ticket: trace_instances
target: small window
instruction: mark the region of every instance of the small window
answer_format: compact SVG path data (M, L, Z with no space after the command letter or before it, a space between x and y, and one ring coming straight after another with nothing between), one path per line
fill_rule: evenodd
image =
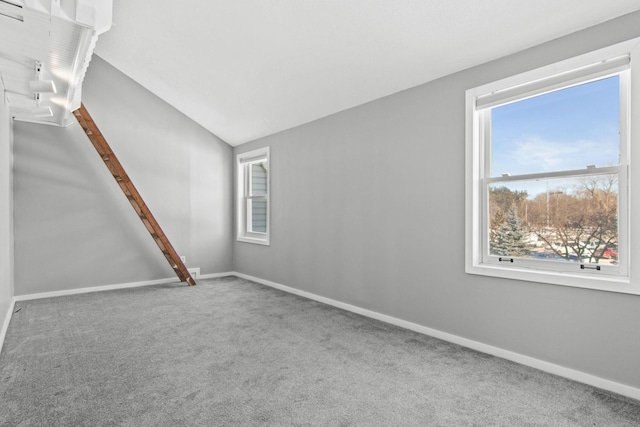
M240 154L237 157L237 188L238 200L237 207L238 241L269 245L269 239L269 147Z
M633 255L630 244L630 210L632 194L629 174L631 151L630 127L631 85L631 55L637 40L467 91L467 244L466 271L471 273L640 294L640 286L631 283L629 265Z

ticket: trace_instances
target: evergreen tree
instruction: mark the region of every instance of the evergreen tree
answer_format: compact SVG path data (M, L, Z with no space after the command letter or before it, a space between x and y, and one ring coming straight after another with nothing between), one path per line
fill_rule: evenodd
M505 222L509 211L513 206L521 207L523 202L527 199L528 195L527 191L510 190L510 188L503 186L498 187L489 187L489 193L490 237L491 242L495 241L495 234L503 223Z
M514 204L510 209L504 221L495 232L492 237L490 244L490 253L493 255L499 255L512 257L525 255L529 253L526 243L527 231L522 225L520 219L517 214L517 208Z

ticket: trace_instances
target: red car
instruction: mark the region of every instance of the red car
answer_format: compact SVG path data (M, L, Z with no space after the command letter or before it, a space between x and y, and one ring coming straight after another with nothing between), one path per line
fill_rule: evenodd
M618 252L616 249L612 248L606 248L603 253L603 257L606 258L617 258L618 256Z

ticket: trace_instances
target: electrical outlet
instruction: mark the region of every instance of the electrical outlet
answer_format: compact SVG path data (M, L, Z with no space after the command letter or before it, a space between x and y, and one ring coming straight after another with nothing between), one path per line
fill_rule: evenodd
M184 263L186 262L186 256L180 256L180 260Z

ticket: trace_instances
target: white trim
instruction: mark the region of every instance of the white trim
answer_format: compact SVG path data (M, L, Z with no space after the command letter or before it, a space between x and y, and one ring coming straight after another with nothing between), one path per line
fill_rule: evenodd
M484 109L506 104L516 100L520 100L550 92L557 89L570 86L577 83L581 84L585 82L606 77L620 71L628 68L630 63L630 56L627 51L622 57L607 59L603 60L599 59L594 63L554 75L546 76L539 79L533 79L522 84L510 87L501 88L495 91L478 96L476 103L476 109Z
M14 301L23 301L40 299L72 295L96 292L147 286L176 282L178 278L169 278L165 279L161 279L146 281L134 282L101 286L90 287L47 292L22 295L18 295L14 297Z
M237 237L237 241L242 242L256 244L268 246L270 246L270 243L268 239L268 235L267 234L267 239L253 238L245 236L239 236Z
M576 70L589 67L599 62L604 63L621 56L631 56L631 62L634 62L632 51L640 46L640 38L635 38L629 40L580 55L532 70L523 72L512 76L485 84L469 90L469 92L473 95L475 107L475 99L482 95L486 95L503 90L507 90L532 83L538 81L555 78L557 76L563 79L563 76Z
M277 289L326 304L390 324L472 349L556 375L635 399L640 400L640 388L633 387L549 362L469 339L434 329L356 306L280 284L241 273L234 272L237 277L252 281Z
M515 181L525 181L549 179L560 178L571 178L596 175L611 174L621 174L622 170L627 168L617 165L619 166L595 167L587 168L576 170L557 171L551 172L535 173L519 175L496 176L492 177L487 176L484 181L488 184Z
M6 336L8 329L9 324L11 320L15 305L15 300L16 299L12 298L7 312L3 321L2 325L0 329L0 354L1 354L3 346Z
M270 146L260 148L236 155L235 174L234 178L236 189L236 241L269 246L270 246L270 232L271 204L270 200L271 186L271 171ZM266 160L268 166L267 173L267 192L266 196L267 208L267 214L266 233L248 232L247 219L247 209L246 202L248 198L247 191L248 193L248 177L247 166L254 162Z
M224 277L231 276L236 276L236 272L222 272L224 273L219 273L205 274L199 275L198 279L208 279Z
M262 160L265 157L269 156L270 147L268 146L263 147L241 153L237 154L237 159L239 163L257 162Z
M64 290L14 296L13 301L24 301L72 295L95 292L107 291L121 289L156 285L178 282L177 276L172 278L160 279L147 281L133 282L101 286ZM197 279L206 279L224 277L237 275L233 272L222 272L224 273L198 274ZM191 271L196 269L194 268L188 268Z

